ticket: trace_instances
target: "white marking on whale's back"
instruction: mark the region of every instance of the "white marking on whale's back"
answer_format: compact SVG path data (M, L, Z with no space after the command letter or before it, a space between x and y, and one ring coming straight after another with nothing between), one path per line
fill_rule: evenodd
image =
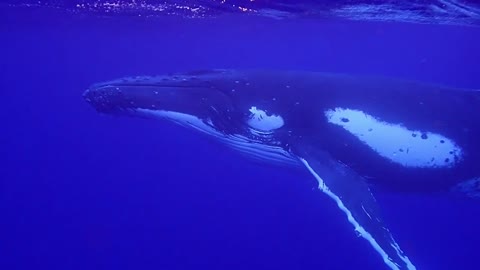
M382 121L362 111L342 108L334 108L336 109L326 111L325 114L329 122L342 127L383 157L406 167L430 168L447 167L453 167L462 157L462 149L452 140L440 134L411 130L399 124L394 124Z
M251 114L247 122L249 126L257 130L265 132L274 130L280 128L284 125L284 121L282 117L278 115L267 115L266 111L258 109L254 106L253 106L248 110Z

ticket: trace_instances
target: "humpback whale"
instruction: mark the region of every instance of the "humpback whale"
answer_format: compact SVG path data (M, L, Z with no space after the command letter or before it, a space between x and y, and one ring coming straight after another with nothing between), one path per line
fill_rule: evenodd
M82 96L100 113L169 120L197 131L229 146L249 157L266 162L306 170L318 184L318 189L333 200L359 235L364 238L381 257L389 269L417 269L397 243L383 220L372 190L377 187L403 192L453 192L470 197L480 197L480 117L480 90L452 88L435 84L381 77L298 71L216 69L154 76L127 77L92 85Z

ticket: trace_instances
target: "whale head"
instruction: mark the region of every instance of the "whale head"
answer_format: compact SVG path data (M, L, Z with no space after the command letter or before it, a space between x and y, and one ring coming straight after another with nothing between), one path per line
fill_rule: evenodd
M264 96L252 86L244 75L227 70L210 70L176 74L171 74L152 77L148 76L124 78L95 84L85 91L83 95L84 99L99 112L108 114L133 116L166 120L214 137L241 151L259 159L280 160L291 162L292 158L286 150L286 144L285 135L288 134L283 116L274 112L275 106L272 106L272 97Z

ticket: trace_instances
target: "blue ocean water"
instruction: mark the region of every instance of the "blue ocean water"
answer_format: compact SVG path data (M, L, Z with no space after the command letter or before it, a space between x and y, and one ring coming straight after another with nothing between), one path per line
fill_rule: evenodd
M352 269L386 269L384 263L365 241L357 236L333 202L314 189L315 183L308 174L250 162L232 151L170 124L147 120L99 115L82 99L82 92L93 83L130 75L153 75L171 72L210 68L260 68L293 69L393 76L466 88L480 88L480 32L477 8L444 6L443 12L404 8L399 10L421 10L420 16L373 16L358 18L358 10L348 16L333 16L332 8L310 12L315 1L306 1L299 4L278 1L246 6L250 1L237 1L227 8L198 0L188 8L206 11L195 17L178 6L190 6L186 0L164 9L125 8L106 2L40 2L11 5L13 1L0 7L0 76L1 119L0 202L1 208L0 269ZM480 216L480 201L425 194L378 192L377 196L387 223L404 251L419 269L477 269ZM257 12L238 12L238 4L247 9L261 10L264 16L255 16Z

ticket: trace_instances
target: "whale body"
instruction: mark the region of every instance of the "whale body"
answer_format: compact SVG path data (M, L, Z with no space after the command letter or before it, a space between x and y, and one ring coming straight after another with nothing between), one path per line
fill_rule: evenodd
M480 197L480 90L461 89L426 83L388 78L316 72L264 70L227 70L217 69L153 76L128 77L92 85L84 94L84 98L98 111L103 113L169 120L215 139L254 159L284 166L291 166L308 171L317 182L319 190L333 200L356 230L380 255L390 269L417 269L397 244L381 217L380 211L371 189L376 186L402 192L455 192L471 197Z

